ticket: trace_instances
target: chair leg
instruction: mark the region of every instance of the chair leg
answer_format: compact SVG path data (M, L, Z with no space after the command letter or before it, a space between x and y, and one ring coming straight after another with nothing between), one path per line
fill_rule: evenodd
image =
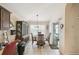
M32 44L33 46L33 42L32 40Z

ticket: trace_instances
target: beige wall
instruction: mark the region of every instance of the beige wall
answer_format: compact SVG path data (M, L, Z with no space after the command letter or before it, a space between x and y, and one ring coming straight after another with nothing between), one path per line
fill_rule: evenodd
M65 35L65 14L64 16L65 12L64 11L63 16L63 17L59 19L59 51L62 52L64 51L64 45L65 41L64 43ZM61 30L60 25L63 24L64 25L62 29Z
M64 44L61 51L63 54L79 54L79 4L67 4L65 10L65 28L64 32L65 30L64 37L65 35L64 41L63 39Z

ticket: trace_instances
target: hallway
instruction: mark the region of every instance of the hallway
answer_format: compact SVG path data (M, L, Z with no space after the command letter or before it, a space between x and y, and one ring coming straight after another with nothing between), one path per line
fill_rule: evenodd
M24 55L60 55L59 50L57 49L51 49L49 46L47 40L45 45L44 48L43 47L39 48L37 46L35 41L33 45L32 44L30 40L26 45L26 46L25 50Z

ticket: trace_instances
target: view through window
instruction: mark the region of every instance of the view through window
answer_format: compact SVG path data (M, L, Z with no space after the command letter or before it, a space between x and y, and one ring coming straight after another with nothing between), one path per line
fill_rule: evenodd
M35 25L31 25L30 28L32 34L33 32L33 35L37 35L39 31L40 32L42 32L40 33L45 34L45 25L37 25L39 26Z

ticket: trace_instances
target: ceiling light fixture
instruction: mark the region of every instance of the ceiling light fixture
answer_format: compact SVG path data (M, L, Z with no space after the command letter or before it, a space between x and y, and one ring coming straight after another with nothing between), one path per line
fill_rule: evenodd
M39 27L38 19L39 15L37 13L36 15L37 19L37 23L36 27L38 30L37 32L39 32Z

